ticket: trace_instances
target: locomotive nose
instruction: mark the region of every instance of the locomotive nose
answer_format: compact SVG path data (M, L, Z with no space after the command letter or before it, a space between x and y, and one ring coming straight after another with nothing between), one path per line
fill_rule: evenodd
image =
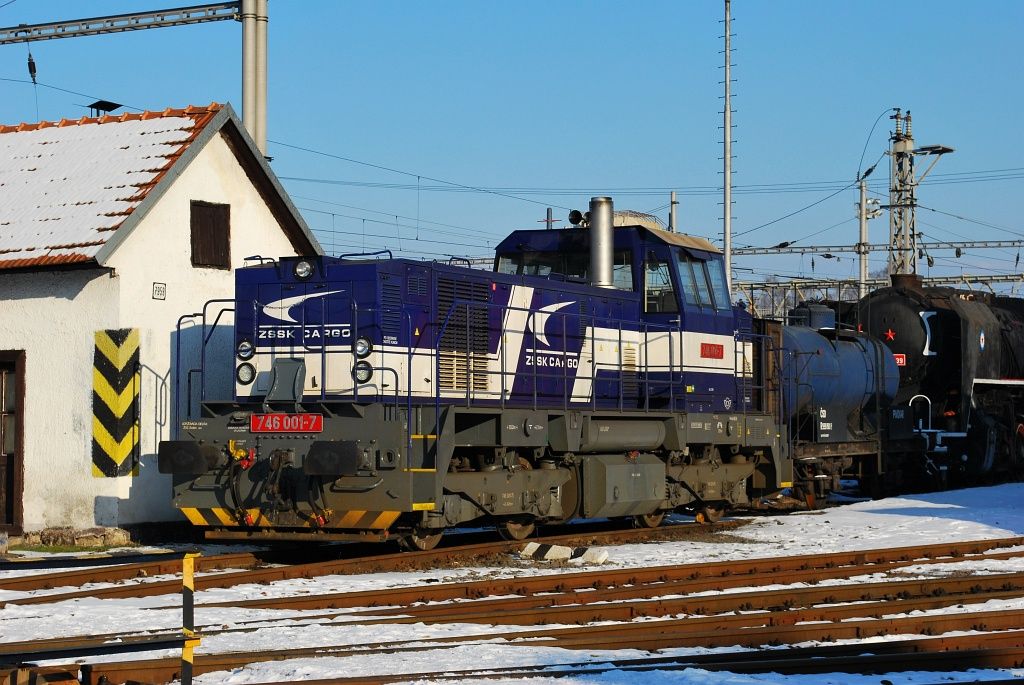
M918 304L903 298L882 296L871 300L867 314L865 331L884 343L893 354L900 372L901 385L916 382L923 372L926 348L929 342L927 323L922 317L923 310Z

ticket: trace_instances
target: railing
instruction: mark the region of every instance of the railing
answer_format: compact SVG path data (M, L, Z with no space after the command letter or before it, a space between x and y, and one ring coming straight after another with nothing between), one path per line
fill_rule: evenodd
M180 316L176 324L175 341L175 392L172 401L173 417L172 424L174 433L177 433L180 422L181 395L180 390L182 371L182 336L183 326L186 322L199 320L201 335L199 348L199 367L189 368L185 374L186 378L187 394L184 405L187 418L192 416L191 408L193 392L192 378L199 375L200 403L206 399L206 355L207 347L223 314L234 313L234 307L220 307L212 323L208 323L209 308L216 304L234 303L234 299L216 299L206 302L200 312Z
M412 315L402 307L361 307L354 299L350 305L351 335L332 349L324 330L333 324L298 322L300 341L296 346L306 355L320 355L320 401L330 401L328 369L330 357L342 354L351 360L351 344L368 326L377 327L384 313L399 314L405 329L404 374L395 366L374 366L375 373L394 380L393 406L397 412L403 404L407 418L406 449L411 455L414 431L414 397L432 401L435 412L434 432L440 431L442 407L458 399L467 407L484 406L577 409L615 408L620 411L723 411L714 402L726 393L735 400L727 413L769 412L782 417L786 379L778 379L779 390L773 402L766 375L769 357L781 354L772 336L745 332L732 335L735 345L731 364L719 370L727 388L720 392L687 392L687 376L708 370L683 364L686 345L679 319L673 325L645 323L630 319L596 316L593 307L587 312L540 312L527 307L456 299L440 319L427 324L426 337L432 341L432 347L414 348ZM209 306L233 300L212 300L198 313L179 319L178 354L180 368L181 325L188 319L202 318L202 349L199 369L188 370L190 397L193 373L205 375L206 347L221 316L234 309L221 308L212 324L208 324ZM431 391L412 392L415 357L432 356L433 374ZM464 371L455 364L452 387L441 387L442 352L464 355ZM460 309L465 318L457 325L466 327L461 346L441 346ZM474 357L472 341L483 334L488 342L484 369ZM490 324L517 314L525 323L522 330L509 331ZM553 331L559 342L541 350L537 327ZM383 387L369 395L353 380L351 397L357 400L384 396ZM255 343L261 303L254 301L251 336ZM474 310L485 310L486 331L474 325ZM528 372L529 385L513 395L512 388ZM541 358L561 360L556 369L537 362ZM310 330L319 329L319 344L310 344ZM321 321L327 320L327 297L321 301ZM625 350L633 347L636 357L627 363ZM205 378L200 381L200 396L206 400ZM517 359L510 359L510 346L517 350ZM529 357L529 371L519 365ZM497 351L492 351L494 337L498 339ZM743 368L749 353L750 369ZM776 363L779 374L785 364ZM481 373L487 381L479 383Z

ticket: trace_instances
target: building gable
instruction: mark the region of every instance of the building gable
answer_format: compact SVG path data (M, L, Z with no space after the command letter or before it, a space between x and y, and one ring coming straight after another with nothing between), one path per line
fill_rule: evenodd
M207 107L120 115L0 127L0 270L49 268L96 264L103 265L213 136L223 137L298 253L320 253L320 247L265 161L245 133L231 107L214 103Z

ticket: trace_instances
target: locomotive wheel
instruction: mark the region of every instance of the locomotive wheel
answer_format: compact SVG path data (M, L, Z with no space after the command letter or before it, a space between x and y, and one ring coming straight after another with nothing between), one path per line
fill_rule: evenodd
M535 523L532 517L528 516L521 516L501 521L496 526L498 534L502 539L512 541L518 541L526 539L535 531L536 527ZM516 464L516 468L523 470L532 470L532 465L530 461L524 457L518 456Z
M399 539L400 546L409 551L428 551L434 549L439 543L443 535L443 531L433 532L429 529L416 528L411 532Z
M706 505L695 515L696 523L705 524L717 523L722 517L724 513L724 508L720 506Z
M568 481L561 486L561 497L563 509L563 517L546 522L552 525L559 525L567 523L575 518L579 515L580 503L579 472L574 466L571 470L571 475Z
M655 512L655 513L636 515L632 517L634 528L652 529L660 526L665 516L665 512Z
M520 518L500 522L496 527L499 535L502 539L510 541L520 541L525 539L532 535L536 528L534 521L527 518Z

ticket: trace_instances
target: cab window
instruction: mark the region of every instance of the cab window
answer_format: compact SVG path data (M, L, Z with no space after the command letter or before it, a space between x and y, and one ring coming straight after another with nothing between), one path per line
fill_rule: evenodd
M716 310L730 310L730 299L724 271L724 266L722 260L718 259L713 259L705 263L715 301Z
M695 306L699 306L699 301L690 258L684 251L678 250L677 255L679 271L680 285L683 291L685 300L688 305Z
M713 304L710 288L708 281L705 262L698 260L691 260L690 265L692 269L699 300L702 307L711 307Z
M675 313L679 311L676 295L672 282L668 263L659 261L653 257L649 257L645 267L645 311L649 313Z
M634 291L633 277L632 250L621 250L614 253L613 276L613 286L617 289L629 291Z
M498 255L497 272L505 274L537 276L545 277L556 273L572 279L589 280L589 252L555 252L525 251L520 253ZM633 279L632 250L618 250L614 252L613 271L613 286L618 289L630 291L634 289Z

